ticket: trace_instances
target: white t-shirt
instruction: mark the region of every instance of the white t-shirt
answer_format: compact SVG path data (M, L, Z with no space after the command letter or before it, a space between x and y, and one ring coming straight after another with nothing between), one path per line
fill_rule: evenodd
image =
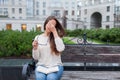
M36 66L41 65L45 65L43 66L49 67L58 65L62 65L61 56L62 55L56 55L53 53L51 53L51 50L49 41L49 37L48 37L43 34L39 35L38 35L35 37L36 38L34 39L38 41L38 45L39 45L37 49L36 50L32 50L32 55L35 60L38 60L38 64L37 62ZM60 52L62 52L65 48L65 46L61 38L60 37L56 37L58 38L55 38L56 49Z

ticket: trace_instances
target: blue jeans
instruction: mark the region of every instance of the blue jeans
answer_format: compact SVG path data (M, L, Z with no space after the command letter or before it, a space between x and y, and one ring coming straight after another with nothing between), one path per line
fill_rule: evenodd
M64 66L59 66L59 71L57 72L55 72L47 74L42 73L35 70L35 72L36 80L60 80L61 77L63 73L64 68L62 67Z

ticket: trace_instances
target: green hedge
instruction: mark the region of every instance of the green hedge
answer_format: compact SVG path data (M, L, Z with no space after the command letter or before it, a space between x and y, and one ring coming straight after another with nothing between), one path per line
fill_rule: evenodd
M70 30L66 30L66 36L73 37L77 37L82 36L85 32L87 35L87 37L92 39L101 41L106 42L108 41L112 43L120 43L120 28L112 28L110 29L97 29L83 30L80 29L71 31Z
M82 35L83 34L83 30L81 29L77 29L75 30L66 30L66 36L73 37L77 37Z
M7 56L22 56L20 55L25 56L31 56L31 51L32 47L31 42L32 44L32 38L33 40L35 36L41 32L29 31L31 32L25 31L21 31L23 32L17 31L8 30L6 31L2 30L1 32L0 30L0 57Z
M89 38L90 37L91 39L91 37L96 40L99 40L105 42L110 41L108 42L115 43L120 43L120 28L114 28L110 29L99 29L87 30L87 34Z
M11 56L31 56L32 48L32 41L36 35L37 35L43 32L37 31L22 31L22 32L15 30L17 31L7 30L3 30L1 31L0 32L0 57ZM83 35L83 33L86 33L88 38L91 38L97 40L103 41L105 42L109 40L109 41L113 43L118 43L116 44L120 43L120 28L113 28L111 29L99 29L83 30L79 29L71 31L70 30L66 30L66 36L71 37L79 37Z

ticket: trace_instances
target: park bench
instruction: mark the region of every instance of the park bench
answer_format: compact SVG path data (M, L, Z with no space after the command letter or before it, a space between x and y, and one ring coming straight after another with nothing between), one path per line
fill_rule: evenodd
M65 70L120 70L120 46L118 45L97 44L88 44L84 45L66 45L66 48L64 52L63 51L62 59L65 65Z
M80 70L85 71L91 70L94 71L98 70L111 71L109 70L119 71L120 69L120 45L116 45L100 44L76 44L74 45L65 45L66 47L62 54L62 59L65 71L71 71L75 70L76 71ZM31 63L28 63L23 66L22 74L23 78L23 80L33 80L29 78L31 78L31 74L34 74L35 66L35 61L33 60L32 59ZM33 79L36 76L32 76Z

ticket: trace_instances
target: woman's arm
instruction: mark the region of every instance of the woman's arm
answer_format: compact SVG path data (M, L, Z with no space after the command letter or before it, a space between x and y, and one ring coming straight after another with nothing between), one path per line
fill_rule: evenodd
M39 56L39 52L38 45L38 39L37 41L38 36L37 35L32 43L33 48L32 51L32 57L36 60L38 60Z
M34 50L33 48L32 53L32 57L36 60L40 59L39 58L39 50L38 49Z
M55 39L56 49L60 52L62 52L65 48L65 46L62 39L59 37L55 37Z
M60 38L55 27L56 26L51 23L48 24L50 25L49 30L53 33L54 39L55 37L55 41L56 49L60 52L62 52L65 48L65 46L62 39Z

